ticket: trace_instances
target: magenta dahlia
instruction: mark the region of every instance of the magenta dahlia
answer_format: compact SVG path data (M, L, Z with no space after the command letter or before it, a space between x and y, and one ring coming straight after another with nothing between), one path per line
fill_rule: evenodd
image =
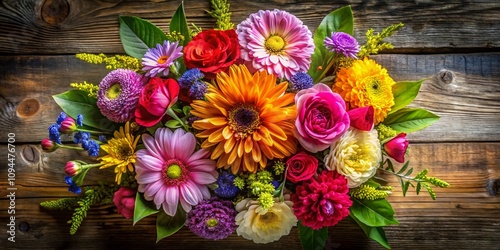
M146 83L143 76L131 70L125 69L116 69L107 74L99 84L99 89L97 95L97 104L102 114L112 121L122 123L130 120L134 117L134 113L137 106L139 98L142 88Z
M251 15L237 26L237 32L239 41L241 48L241 58L247 61L247 66L250 66L259 71L266 70L269 74L273 74L281 78L291 79L293 75L299 72L307 72L311 62L311 56L314 52L314 44L311 31L303 24L301 20L286 11L276 10L262 10Z
M348 192L347 180L342 176L333 171L325 171L315 178L312 178L296 187L296 192L290 197L293 204L293 211L298 220L302 220L302 224L311 228L317 230L325 226L333 226L349 215L349 208L352 204Z
M195 152L196 140L192 133L186 132L182 129L177 129L173 132L167 128L159 128L156 132L154 138L147 134L142 134L142 140L146 148L139 150L136 154L137 160L135 166L137 183L139 184L138 191L143 192L146 200L153 201L156 205L158 210L161 206L167 215L175 216L179 203L185 211L189 212L193 206L199 204L202 200L210 198L210 192L206 184L214 183L217 179L217 172L215 169L215 161L206 158L210 156L210 151L202 149Z

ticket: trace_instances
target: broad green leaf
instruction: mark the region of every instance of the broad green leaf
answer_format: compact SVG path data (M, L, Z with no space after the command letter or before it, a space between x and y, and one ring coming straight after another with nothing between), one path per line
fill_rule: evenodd
M354 28L352 11L350 6L345 6L334 11L327 15L322 21L316 30L313 37L315 46L314 54L312 55L310 68L308 73L313 79L314 83L319 82L322 78L326 76L323 72L327 72L329 69L329 65L334 56L334 53L328 51L324 45L324 41L326 37L331 35L331 33L340 31L352 35ZM321 71L317 69L321 67Z
M368 237L376 241L387 249L391 249L390 245L388 243L383 227L371 227L365 224L364 224L355 217L351 215L350 217L355 221Z
M110 127L116 127L110 125L114 124L108 119L101 114L96 104L97 103L97 99L93 97L89 97L87 92L79 90L69 90L69 91L59 94L52 96L55 101L67 115L76 118L78 114L82 114L84 119L83 120L83 124L95 128L99 128L105 130L109 130Z
M421 85L424 80L419 80L421 81L411 82L410 81L400 82L396 83L392 88L394 99L394 104L389 113L390 114L395 112L400 109L405 107L412 102L417 95L420 89Z
M436 115L431 112L421 108L404 108L399 110L394 113L387 116L383 123L397 131L398 133L402 132L409 133L421 130L427 127L435 122L439 120L439 116Z
M351 214L363 223L369 226L376 227L386 226L399 223L394 217L394 211L390 204L386 199L368 200L364 200L358 199L351 197L353 204L350 209Z
M151 48L156 47L157 44L162 44L167 38L166 34L159 28L150 22L137 17L129 16L119 16L120 26L120 30L119 32L121 41L123 45L125 52L129 55L136 58L141 59L150 47Z
M186 214L180 205L179 205L176 213L173 217L168 215L162 210L157 216L156 226L157 230L157 243L162 239L174 234L181 228L182 228L185 223L186 219Z
M190 40L191 42L191 35L186 18L183 3L182 1L172 18L170 24L169 29L171 33L175 31L176 32L178 32L185 37L184 38L182 45L186 45Z
M309 227L305 226L299 221L298 224L298 232L301 243L303 247L303 249L318 250L319 250L323 249L326 243L328 235L328 227L323 227L319 230L315 230Z
M137 191L136 197L134 211L133 225L135 225L137 222L146 217L153 214L158 213L159 209L156 209L156 205L152 202L150 201L146 201L142 193L138 192Z

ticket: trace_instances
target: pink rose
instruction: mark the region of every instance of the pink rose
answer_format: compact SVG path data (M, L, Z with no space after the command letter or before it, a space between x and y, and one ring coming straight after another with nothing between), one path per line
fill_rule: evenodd
M404 133L400 133L395 137L391 140L384 144L384 149L389 156L395 160L400 163L401 163L405 162L404 157L409 144L408 140L406 138L406 134Z
M374 122L374 109L371 105L366 107L356 108L348 111L348 113L350 120L350 125L355 128L361 130L365 131L369 131L373 128Z
M180 87L175 79L164 79L157 77L150 79L141 92L137 109L135 111L136 122L140 125L146 127L152 127L162 119L168 108L176 102L178 97Z
M133 217L135 204L135 200L137 191L133 189L125 187L121 187L121 188L117 190L114 194L113 202L117 208L118 212L128 219Z
M297 93L295 98L298 114L295 123L294 135L305 149L313 153L324 150L336 141L349 127L350 123L349 116L346 110L345 102L339 94L335 93L325 84L319 83L310 88L302 90Z
M307 180L313 177L318 167L318 161L315 157L304 152L301 152L289 158L286 162L287 172L287 179L294 183Z

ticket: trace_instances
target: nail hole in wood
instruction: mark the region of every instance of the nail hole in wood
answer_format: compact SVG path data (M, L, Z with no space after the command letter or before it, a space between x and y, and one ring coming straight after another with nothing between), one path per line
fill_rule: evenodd
M69 5L67 1L65 0L45 0L42 6L41 11L41 17L44 22L50 25L55 25L59 24L65 20L69 13Z
M445 84L449 84L452 83L453 79L453 74L452 72L447 70L444 70L439 73L439 78L441 82Z
M22 101L21 102L18 106L17 111L18 116L23 117L28 117L34 115L40 108L40 103L38 100L29 98L31 99L26 99Z
M500 179L491 179L489 180L488 181L486 187L487 190L489 195L494 196L498 194L500 187Z
M31 163L36 163L38 162L40 158L39 153L37 149L30 145L26 145L22 151L23 158L27 161Z
M19 225L19 230L23 232L27 232L30 231L30 224L28 222L22 221Z

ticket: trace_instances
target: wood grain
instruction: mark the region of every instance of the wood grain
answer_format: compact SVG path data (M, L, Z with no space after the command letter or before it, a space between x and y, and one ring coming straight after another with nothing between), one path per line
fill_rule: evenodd
M497 49L500 44L500 35L497 31L500 27L500 4L495 0L451 1L431 1L423 0L402 2L393 0L387 1L325 1L315 0L303 1L273 0L259 0L255 1L230 1L234 23L239 23L249 15L263 8L270 9L284 9L299 17L311 30L315 30L325 15L337 8L350 4L354 12L356 31L354 36L363 41L366 29L373 28L379 31L388 25L402 22L406 24L405 28L387 41L394 41L398 51L426 52L449 51L469 49L488 51ZM76 0L72 1L12 0L3 0L0 6L0 22L4 35L0 36L0 53L19 54L70 54L78 52L99 53L123 53L118 34L118 15L135 15L149 20L167 31L168 23L181 1L126 1ZM185 7L187 21L205 29L213 27L215 21L204 11L210 9L208 1L188 1Z
M422 107L432 111L442 117L438 122L425 130L410 135L411 141L500 141L499 125L500 121L500 53L480 54L457 54L419 55L379 55L374 58L385 67L396 81L426 79L413 106ZM0 92L0 130L15 133L19 142L37 142L48 136L47 127L54 122L61 110L50 96L69 90L69 82L90 82L98 84L108 71L101 65L92 65L76 59L72 56L0 56L0 82L2 86ZM0 143L5 142L7 134L0 135ZM477 124L481 124L480 130Z

